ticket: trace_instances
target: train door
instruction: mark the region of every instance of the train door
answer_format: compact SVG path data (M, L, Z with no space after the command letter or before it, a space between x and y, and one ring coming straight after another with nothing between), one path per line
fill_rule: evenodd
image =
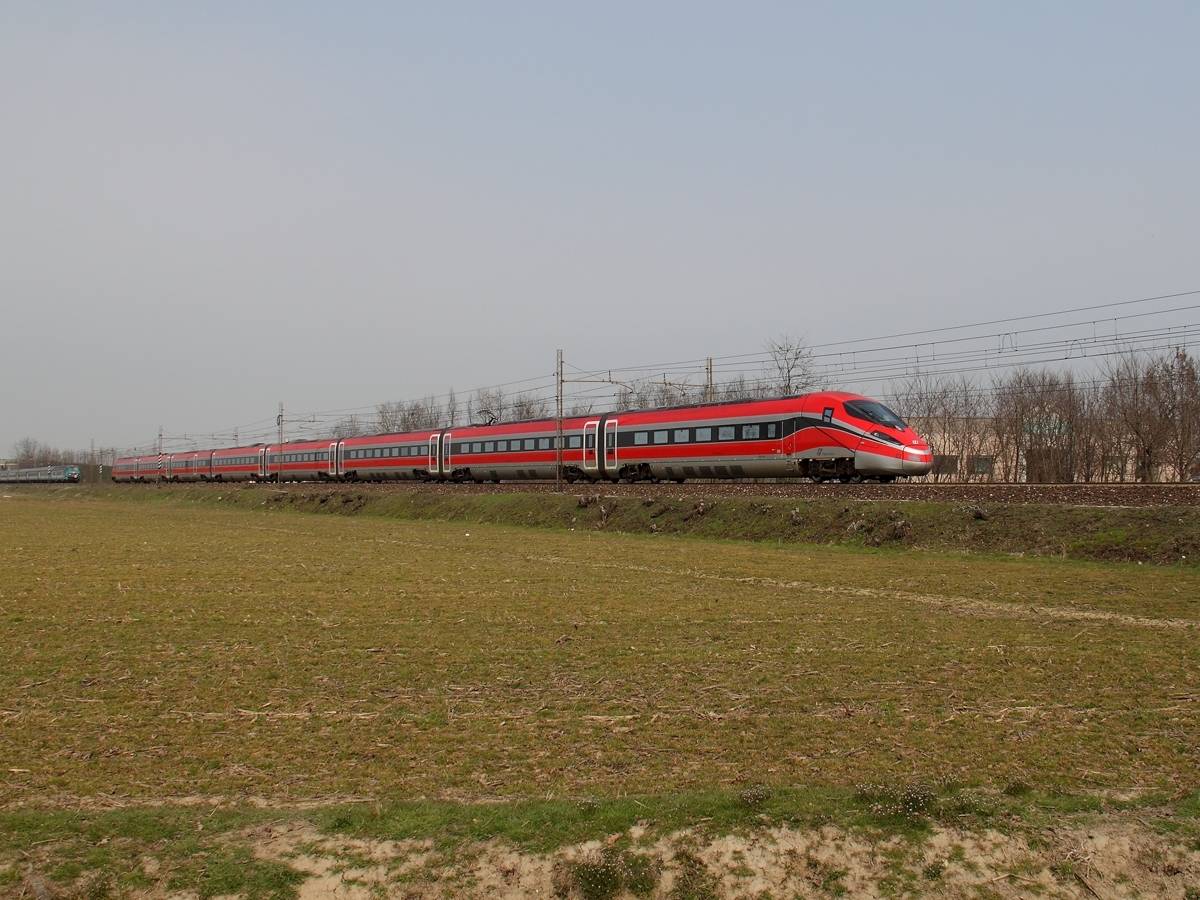
M609 477L616 479L619 471L618 462L617 431L618 420L605 418L604 423L604 468Z
M442 451L441 473L444 478L450 478L452 471L452 451L451 432L448 431L443 434L441 439Z
M338 443L334 442L329 444L328 453L328 460L327 475L332 478L338 474L337 455L338 457Z
M438 473L439 439L439 434L432 434L429 439L428 470L430 477L436 477Z
M583 433L583 460L582 467L585 473L598 474L597 439L599 420L585 422Z
M265 480L267 476L267 452L265 447L258 450L258 477ZM279 479L282 482L282 473ZM279 458L282 459L282 453Z

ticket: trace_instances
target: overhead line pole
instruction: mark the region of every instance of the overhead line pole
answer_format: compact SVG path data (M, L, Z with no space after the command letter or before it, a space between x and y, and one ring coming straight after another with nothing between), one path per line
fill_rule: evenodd
M563 493L564 464L563 457L563 405L564 401L563 392L563 352L560 348L557 352L556 379L557 418L557 431L556 442L557 454L556 477L556 492Z
M277 483L282 483L282 479L283 439L283 428L284 418L283 413L284 409L282 400L280 401L278 418L277 422L278 426L278 439L279 449L277 455Z

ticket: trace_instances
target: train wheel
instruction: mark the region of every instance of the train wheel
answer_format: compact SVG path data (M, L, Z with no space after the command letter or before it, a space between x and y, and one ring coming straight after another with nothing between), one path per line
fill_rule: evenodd
M856 474L848 478L849 483L858 484L863 482L864 478L861 474Z
M823 476L819 475L810 476L812 483L817 484L822 484L826 480Z

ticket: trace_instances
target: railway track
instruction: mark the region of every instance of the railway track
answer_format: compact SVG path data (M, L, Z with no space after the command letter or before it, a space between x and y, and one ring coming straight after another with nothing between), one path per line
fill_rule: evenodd
M1200 506L1200 484L963 484L959 483L855 484L688 482L683 484L615 484L605 482L564 484L565 494L641 497L670 496L682 498L742 497L903 502L1036 504L1131 508ZM261 486L271 490L323 491L420 492L434 494L480 495L518 493L555 493L554 483L453 484L389 483L301 483ZM211 487L230 489L232 485L215 485Z

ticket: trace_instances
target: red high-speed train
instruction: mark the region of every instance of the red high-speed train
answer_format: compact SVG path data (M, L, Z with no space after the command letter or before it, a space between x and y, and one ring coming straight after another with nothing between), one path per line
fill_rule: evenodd
M898 477L926 475L932 468L931 447L886 406L870 398L839 392L818 392L791 397L568 417L562 421L562 461L564 478L569 481L683 481L690 478L771 478L804 477L817 481L891 481ZM558 473L558 423L554 418L529 421L317 441L307 441L117 459L112 471L113 481L375 481L396 480L457 481L554 480Z

